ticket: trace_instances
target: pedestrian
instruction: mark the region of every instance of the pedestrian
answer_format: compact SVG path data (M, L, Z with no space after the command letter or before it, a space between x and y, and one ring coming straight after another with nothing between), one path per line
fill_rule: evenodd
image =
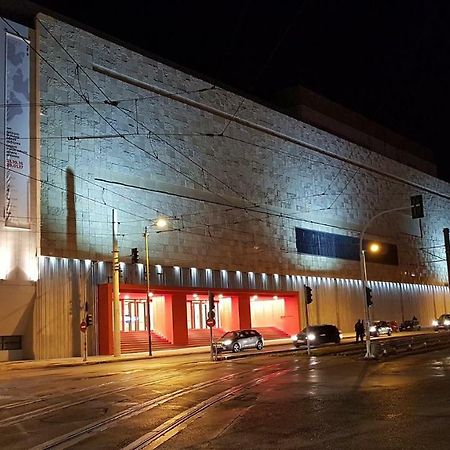
M354 326L356 338L356 343L358 343L361 335L361 321L362 320L358 319ZM361 336L361 340L362 342L362 338Z
M360 338L361 342L363 342L365 334L365 330L364 321L360 319L359 318L360 326Z

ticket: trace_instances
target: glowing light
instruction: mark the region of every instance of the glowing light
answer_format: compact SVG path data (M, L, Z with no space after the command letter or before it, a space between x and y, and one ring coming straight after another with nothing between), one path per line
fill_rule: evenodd
M380 248L380 244L379 244L375 242L370 244L369 249L370 252L375 253L379 252Z
M222 299L223 297L222 293L221 295L220 293L218 296L219 299Z
M159 228L163 228L167 226L168 224L167 220L164 218L159 218L156 222L156 226Z
M129 299L130 298L128 294L127 293L124 297L124 299Z

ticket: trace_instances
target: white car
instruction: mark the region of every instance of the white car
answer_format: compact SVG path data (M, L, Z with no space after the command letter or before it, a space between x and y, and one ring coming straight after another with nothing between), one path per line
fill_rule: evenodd
M392 329L388 322L380 320L381 321L374 321L369 328L370 335L373 336L377 337L381 335L386 335L390 336L392 333Z

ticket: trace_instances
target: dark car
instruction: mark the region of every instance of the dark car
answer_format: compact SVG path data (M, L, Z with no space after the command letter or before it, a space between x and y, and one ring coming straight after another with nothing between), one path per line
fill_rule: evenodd
M438 319L433 321L432 324L434 328L435 331L438 331L440 329L450 330L450 314L446 313L441 315Z
M374 321L369 328L370 335L376 337L380 336L381 335L386 335L390 336L392 333L392 329L388 322L381 320L377 321Z
M410 320L406 320L401 323L399 328L401 332L402 331L411 331L420 330L421 328L420 322L418 321L419 320L414 318Z
M341 340L342 336L341 332L335 325L325 324L319 325L313 325L303 329L301 332L291 337L294 345L298 348L303 346L307 346L308 342L310 346L317 346L322 344L333 343L339 344Z
M247 348L255 348L260 351L264 346L264 341L263 337L257 330L251 329L240 330L230 331L226 333L215 343L215 347L218 352L228 351L237 352Z

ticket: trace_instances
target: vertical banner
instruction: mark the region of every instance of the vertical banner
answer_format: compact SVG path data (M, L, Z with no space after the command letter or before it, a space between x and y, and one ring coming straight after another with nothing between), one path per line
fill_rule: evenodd
M30 163L29 159L30 153L30 63L29 46L23 39L7 32L5 38L5 96L6 102L4 122L4 149L5 173L4 186L5 190L4 209L5 226L24 228L30 228Z

